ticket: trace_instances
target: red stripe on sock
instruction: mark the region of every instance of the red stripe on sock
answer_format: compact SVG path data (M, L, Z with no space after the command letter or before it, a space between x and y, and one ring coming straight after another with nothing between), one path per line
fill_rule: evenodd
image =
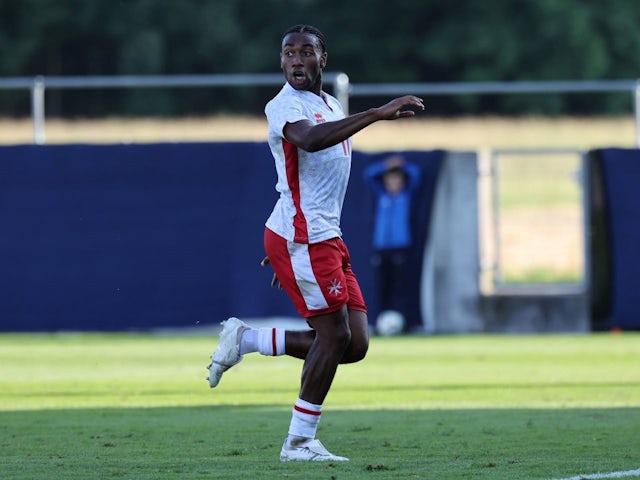
M316 411L308 410L299 406L297 404L293 406L295 410L304 414L306 414L314 416L320 416L321 414L321 412L320 411Z
M277 350L276 333L276 328L272 328L272 346L273 356L277 356L278 354Z

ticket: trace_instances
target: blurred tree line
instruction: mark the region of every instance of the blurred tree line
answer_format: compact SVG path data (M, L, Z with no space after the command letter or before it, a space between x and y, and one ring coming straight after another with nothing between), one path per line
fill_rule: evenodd
M295 23L312 23L324 31L328 41L328 71L345 71L353 83L619 79L638 78L640 70L640 2L629 0L419 0L189 0L0 0L0 76L243 73L271 73L279 71L279 49L282 32ZM264 104L278 88L242 88L47 90L48 115L79 116L114 115L168 115L232 113L262 113ZM632 99L629 93L603 94L555 94L434 97L427 100L433 114L614 114L631 112ZM0 115L29 115L29 92L0 91ZM379 103L386 99L352 99L353 110Z

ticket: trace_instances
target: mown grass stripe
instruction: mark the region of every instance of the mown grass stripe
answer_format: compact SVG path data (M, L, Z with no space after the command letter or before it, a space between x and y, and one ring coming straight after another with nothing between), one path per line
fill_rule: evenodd
M603 473L590 474L582 475L560 479L552 479L555 480L597 480L604 479L623 478L627 477L640 476L640 468L635 470L621 471L617 472Z

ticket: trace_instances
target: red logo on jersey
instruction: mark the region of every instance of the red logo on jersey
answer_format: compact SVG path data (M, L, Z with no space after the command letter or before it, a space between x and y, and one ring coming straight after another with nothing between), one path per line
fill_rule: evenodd
M320 124L321 123L325 123L326 121L320 113L315 113L314 116L316 120L316 123Z

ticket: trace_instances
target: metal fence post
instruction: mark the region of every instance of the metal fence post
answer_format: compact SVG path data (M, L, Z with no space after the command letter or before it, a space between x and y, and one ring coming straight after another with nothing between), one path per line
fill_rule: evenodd
M634 108L636 139L636 147L640 148L640 79L636 81L634 92Z
M349 115L349 103L350 83L348 75L344 73L339 73L335 78L333 82L334 94L341 104L345 115Z
M37 145L41 145L45 143L45 86L44 77L39 76L34 78L33 84L31 88L31 102L33 126L33 142Z

